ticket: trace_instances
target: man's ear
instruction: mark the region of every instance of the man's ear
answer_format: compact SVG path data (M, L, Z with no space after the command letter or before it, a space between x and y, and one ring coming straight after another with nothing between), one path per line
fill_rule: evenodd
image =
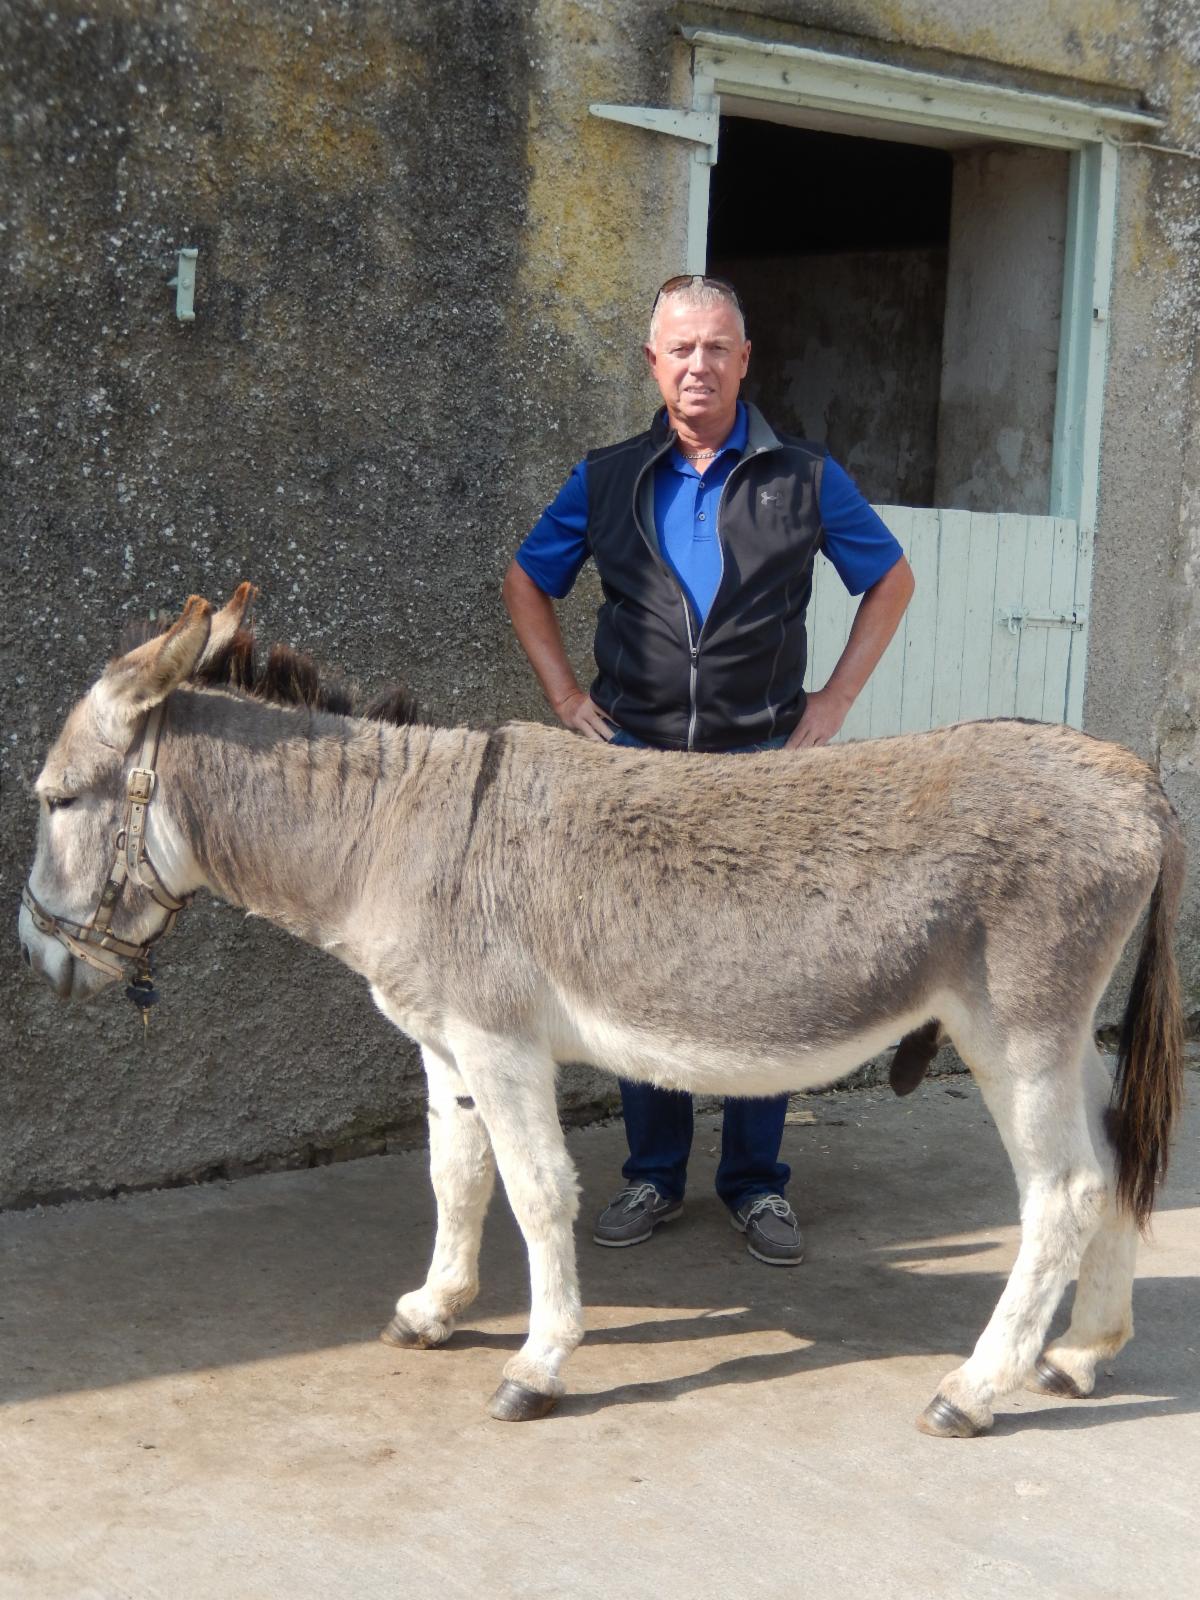
M162 701L191 674L201 658L209 638L212 608L206 600L193 595L188 600L181 615L168 631L111 662L97 683L93 692L102 711L113 725L115 735L123 725L131 725L143 713Z
M257 597L258 591L250 582L242 582L224 607L212 615L208 640L198 664L204 666L229 645L243 623L247 613Z

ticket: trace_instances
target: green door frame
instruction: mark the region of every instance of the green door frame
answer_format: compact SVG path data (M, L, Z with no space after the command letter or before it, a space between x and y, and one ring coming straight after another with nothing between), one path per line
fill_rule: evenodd
M752 115L772 120L772 109L821 115L824 126L854 127L853 119L972 135L985 139L1064 149L1070 152L1069 196L1049 514L1074 520L1085 537L1095 533L1099 486L1102 409L1116 218L1119 139L1158 130L1162 121L1144 113L1013 89L699 27L680 29L692 53L692 104L686 110L593 104L592 113L690 142L686 266L701 273L706 267L710 173L717 156L720 114Z

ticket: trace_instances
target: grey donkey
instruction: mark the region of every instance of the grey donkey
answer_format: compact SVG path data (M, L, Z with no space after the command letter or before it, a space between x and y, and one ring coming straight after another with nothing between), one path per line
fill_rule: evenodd
M115 659L69 715L37 781L42 816L20 933L28 960L62 997L85 998L116 982L202 887L328 950L365 977L382 1012L420 1045L428 1079L430 1148L439 1224L427 1281L401 1297L384 1337L396 1345L440 1346L477 1293L481 1228L498 1167L528 1250L531 1286L529 1335L489 1404L492 1416L519 1421L545 1414L564 1391L562 1367L583 1333L572 1231L578 1188L554 1107L556 1062L585 1059L631 1078L702 1093L763 1095L829 1083L897 1040L945 1030L974 1074L1011 1158L1021 1196L1021 1243L1012 1274L971 1356L943 1379L918 1425L934 1436L971 1436L991 1426L994 1402L1025 1382L1070 1397L1090 1393L1097 1368L1129 1340L1136 1237L1151 1211L1181 1090L1182 1024L1171 938L1184 868L1180 826L1153 770L1125 750L1062 727L1004 721L964 724L924 734L738 759L606 748L538 725L509 725L492 732L389 725L328 710L274 703L246 665L246 584L219 613L195 596L168 632ZM1094 1044L1094 1013L1124 946L1149 908L1114 1082ZM1044 1349L1051 1314L1075 1271L1079 1279L1067 1333Z

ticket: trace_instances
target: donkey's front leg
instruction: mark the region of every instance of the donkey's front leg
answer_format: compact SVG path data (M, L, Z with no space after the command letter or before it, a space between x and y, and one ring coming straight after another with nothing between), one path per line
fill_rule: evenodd
M504 1367L504 1380L488 1404L491 1415L500 1420L529 1420L546 1414L565 1390L559 1371L583 1335L572 1226L579 1206L577 1181L558 1120L554 1089L555 1062L545 1048L465 1027L454 1032L450 1041L463 1077L487 1127L506 1192L528 1250L531 1285L531 1311L528 1339Z
M394 1318L380 1336L388 1344L432 1346L444 1343L452 1332L455 1319L475 1298L478 1291L478 1262L483 1223L494 1185L495 1165L489 1138L481 1117L451 1056L423 1045L422 1056L428 1084L428 1115L431 1178L437 1202L437 1231L432 1260L424 1286L399 1298Z

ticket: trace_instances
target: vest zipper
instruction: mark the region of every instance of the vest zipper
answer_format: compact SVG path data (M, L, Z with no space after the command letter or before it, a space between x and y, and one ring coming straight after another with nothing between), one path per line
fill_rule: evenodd
M689 704L690 710L686 748L692 752L698 715L697 700L699 642L693 632L691 612L685 591L676 574L642 524L640 513L641 487L646 474L652 471L674 445L676 435L672 434L665 445L658 450L642 468L635 482L633 500L633 517L638 530L651 553L668 579L677 586L684 614L689 653ZM724 565L722 551L722 575Z
M695 734L698 717L698 708L697 701L699 641L693 637L691 615L686 596L680 586L681 599L683 606L688 639L690 662L689 696L690 704L690 713L687 736L687 748L689 752L693 751Z
M729 485L739 469L764 451L761 447L750 456L744 456L737 461L727 477L719 495L716 513L715 532L721 564L717 588L714 592L712 602L696 637L692 635L690 612L686 598L680 585L688 628L688 638L690 654L690 697L691 713L688 730L687 748L690 752L694 750L694 739L698 716L698 665L700 648L705 629L715 607L724 576L725 558L723 535L721 531L721 517Z
M689 700L690 710L686 749L693 753L698 714L698 661L703 634L723 581L725 566L724 546L720 520L730 481L741 468L771 447L762 445L750 455L742 457L734 466L722 487L718 500L715 531L721 563L721 573L711 606L697 634L693 634L691 611L686 593L677 575L650 538L642 524L640 516L641 486L646 473L652 470L673 445L675 435L643 466L635 482L633 501L634 521L644 541L665 574L678 588L685 618L689 652Z

